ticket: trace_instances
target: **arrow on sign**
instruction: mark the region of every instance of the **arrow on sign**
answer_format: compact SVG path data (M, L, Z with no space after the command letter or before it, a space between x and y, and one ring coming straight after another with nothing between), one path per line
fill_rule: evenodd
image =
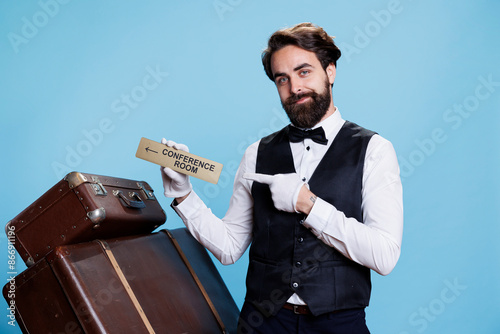
M145 148L146 152L150 151L156 153L157 153L159 152L149 149L149 147L147 147Z

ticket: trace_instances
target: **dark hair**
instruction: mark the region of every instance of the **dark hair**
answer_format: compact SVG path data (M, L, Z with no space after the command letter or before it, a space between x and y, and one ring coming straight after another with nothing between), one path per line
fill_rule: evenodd
M322 28L311 23L301 23L289 28L287 28L276 31L269 39L267 48L262 52L262 62L266 73L269 78L274 81L271 65L271 58L274 53L284 47L290 45L294 45L301 48L315 53L322 66L325 70L330 63L336 64L341 55L340 51L333 41L333 38L326 33Z

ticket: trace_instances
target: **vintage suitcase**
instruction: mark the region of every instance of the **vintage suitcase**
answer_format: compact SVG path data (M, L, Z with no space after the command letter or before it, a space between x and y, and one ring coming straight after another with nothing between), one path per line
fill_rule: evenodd
M124 236L150 233L165 222L166 218L165 213L156 199L150 186L145 181L136 181L113 177L72 172L60 181L8 223L5 231L14 231L16 238L14 244L21 257L29 267L42 258L56 246L65 245L89 241L100 238L104 239Z
M46 257L16 277L14 291L11 282L4 286L3 292L8 304L13 305L16 318L23 333L225 333L235 333L239 311L228 290L205 249L190 236L186 228L169 231L165 230L147 235L120 238L103 241L99 240L75 245L58 246Z

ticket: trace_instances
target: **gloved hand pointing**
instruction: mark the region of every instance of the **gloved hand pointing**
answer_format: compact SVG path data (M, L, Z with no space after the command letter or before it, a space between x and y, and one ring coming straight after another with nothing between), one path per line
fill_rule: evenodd
M274 206L279 210L289 212L297 212L296 206L299 193L303 185L308 185L295 173L270 175L255 173L244 173L243 178L261 183L268 184L270 188Z
M184 196L190 193L192 189L192 186L189 180L189 176L184 174L179 173L167 167L161 167L161 172L163 183L164 190L164 194L166 197L179 198ZM176 142L162 138L161 143L173 148L187 152L190 152L187 146L183 144L177 144Z

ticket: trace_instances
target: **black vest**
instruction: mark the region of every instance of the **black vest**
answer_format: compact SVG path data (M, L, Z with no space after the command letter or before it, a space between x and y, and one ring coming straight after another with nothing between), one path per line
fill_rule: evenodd
M252 188L252 194L254 201L254 216L253 239L249 254L250 258L246 282L247 288L246 300L252 303L267 314L275 314L293 293L297 293L308 305L312 313L317 315L336 310L365 307L368 305L371 291L370 270L348 259L335 249L324 244L308 229L301 224L304 214L288 213L275 209L268 185L254 182ZM330 203L349 217L353 217L362 223L361 200L362 179L366 148L371 137L374 133L350 122L346 121L308 182L312 192L320 198ZM288 137L288 126L262 139L259 146L256 163L256 172L270 175L295 172L294 164Z

